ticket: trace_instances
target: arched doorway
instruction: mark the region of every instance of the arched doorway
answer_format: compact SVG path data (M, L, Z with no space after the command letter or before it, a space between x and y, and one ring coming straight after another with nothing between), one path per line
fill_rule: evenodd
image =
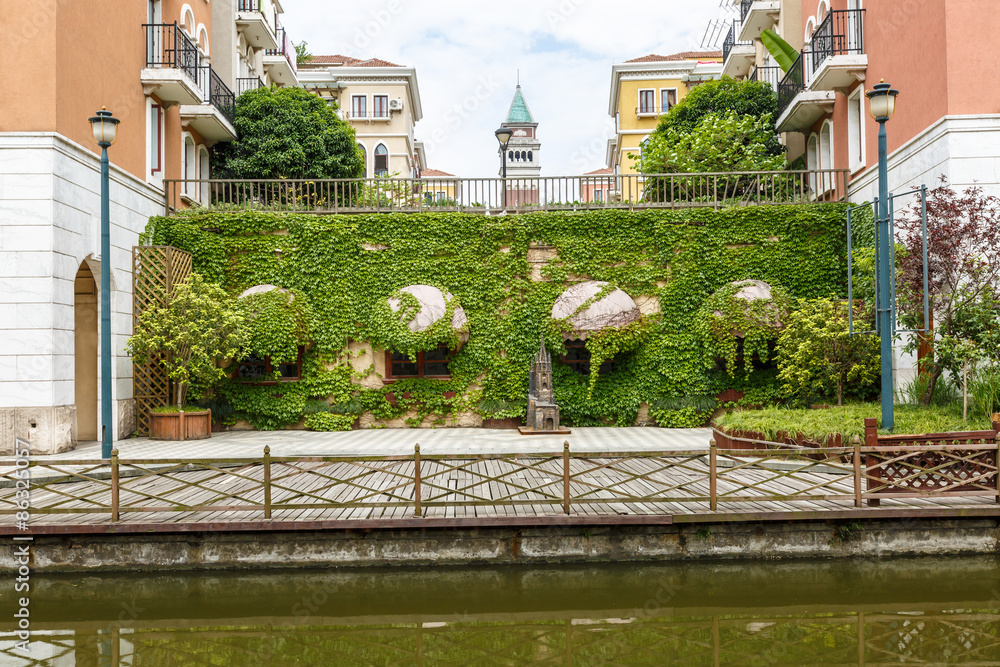
M74 300L74 349L75 367L74 382L77 425L77 439L81 441L98 441L98 296L96 282L88 265L85 261L80 267L75 279Z

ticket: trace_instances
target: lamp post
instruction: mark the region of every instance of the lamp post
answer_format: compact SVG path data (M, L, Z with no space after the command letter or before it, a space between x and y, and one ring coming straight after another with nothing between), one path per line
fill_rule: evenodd
M111 254L110 245L109 182L109 163L107 149L117 140L117 127L120 121L104 108L89 120L95 142L102 148L101 167L101 291L100 306L101 372L101 393L102 459L110 459L112 451L112 382L110 290Z
M879 123L878 146L879 197L876 226L878 250L878 306L876 314L879 326L880 336L882 415L882 428L891 431L894 427L894 413L893 396L894 392L892 348L893 326L894 315L891 301L890 282L893 278L894 267L890 265L892 237L889 216L889 202L887 172L887 137L885 125L893 116L895 109L895 99L899 92L883 80L867 93L870 115Z
M502 176L503 198L503 208L507 209L507 192L506 177L507 179L506 157L507 147L513 133L511 129L502 127L495 131L495 135L500 145L499 151L501 159Z

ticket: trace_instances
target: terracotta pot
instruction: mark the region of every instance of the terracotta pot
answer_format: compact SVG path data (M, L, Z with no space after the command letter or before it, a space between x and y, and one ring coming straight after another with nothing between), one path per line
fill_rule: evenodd
M211 410L193 412L161 413L150 413L149 430L149 439L179 441L194 439L205 439L210 437L212 430Z

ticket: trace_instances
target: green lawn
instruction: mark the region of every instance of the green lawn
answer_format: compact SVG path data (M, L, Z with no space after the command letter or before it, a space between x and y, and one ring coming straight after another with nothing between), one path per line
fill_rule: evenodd
M856 434L863 437L865 417L875 417L881 421L881 405L877 403L854 403L839 407L835 406L828 409L793 409L774 407L758 410L737 410L721 416L714 421L715 425L729 429L737 429L760 432L768 439L775 439L779 431L790 433L802 432L807 438L819 441L834 433L842 433L846 440ZM922 407L898 404L895 408L895 434L914 434L969 430L983 430L992 428L990 420L982 417L971 418L964 424L961 417L961 405Z

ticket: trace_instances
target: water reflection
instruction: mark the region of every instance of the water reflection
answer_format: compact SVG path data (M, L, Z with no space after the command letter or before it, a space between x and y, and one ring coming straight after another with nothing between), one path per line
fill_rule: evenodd
M159 576L35 577L31 594L33 642L29 659L13 649L13 601L6 590L0 608L0 665L106 666L295 665L560 665L582 667L605 665L1000 665L1000 568L996 560L978 558L760 564L614 565L563 567L288 572Z

